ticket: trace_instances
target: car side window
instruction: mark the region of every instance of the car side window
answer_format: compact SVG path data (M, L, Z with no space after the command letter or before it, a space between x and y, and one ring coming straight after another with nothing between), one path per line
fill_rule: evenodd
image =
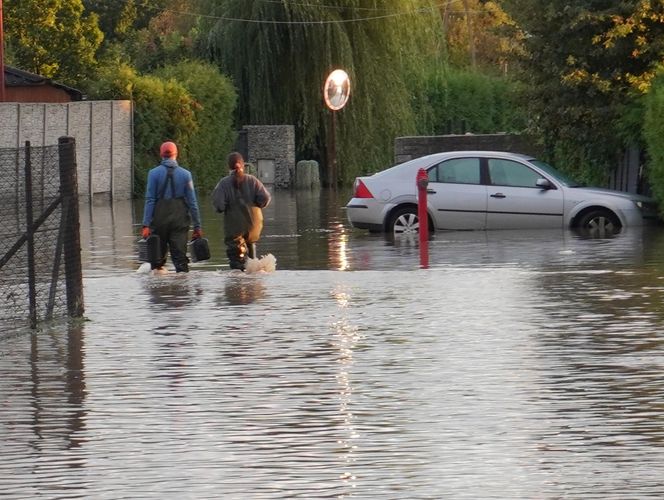
M479 158L460 158L443 161L429 170L428 175L430 182L467 184L480 184L480 162Z
M499 159L488 159L488 165L489 173L492 185L518 187L531 187L535 188L537 179L541 178L541 175L527 166L520 163L509 160Z

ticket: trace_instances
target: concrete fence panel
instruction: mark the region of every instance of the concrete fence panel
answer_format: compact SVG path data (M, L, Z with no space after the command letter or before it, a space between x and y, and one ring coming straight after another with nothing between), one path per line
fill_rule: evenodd
M79 195L83 197L103 194L115 199L128 199L132 196L133 160L133 113L131 101L81 101L66 103L0 103L0 148L21 148L27 140L34 146L56 145L60 137L66 136L73 137L76 142L76 158L78 175Z

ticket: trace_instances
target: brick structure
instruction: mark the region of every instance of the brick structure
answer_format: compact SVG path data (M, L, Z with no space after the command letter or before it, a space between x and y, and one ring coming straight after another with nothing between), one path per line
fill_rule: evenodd
M295 133L293 125L246 125L240 132L237 149L245 156L245 160L255 166L258 178L267 185L271 185L277 188L289 188L292 182L291 173L295 167Z
M423 156L439 152L467 150L496 151L506 151L527 154L535 156L541 156L541 149L532 138L526 135L512 134L467 134L461 135L425 136L400 137L395 140L395 162L400 163Z

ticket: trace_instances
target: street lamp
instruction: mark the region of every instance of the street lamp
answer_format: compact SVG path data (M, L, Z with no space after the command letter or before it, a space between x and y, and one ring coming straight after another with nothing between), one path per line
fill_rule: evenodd
M336 69L329 74L323 86L323 95L326 106L330 109L331 113L330 133L328 137L328 155L327 163L329 184L336 188L337 184L336 151L336 112L344 107L348 100L350 93L350 80L348 75L344 70Z

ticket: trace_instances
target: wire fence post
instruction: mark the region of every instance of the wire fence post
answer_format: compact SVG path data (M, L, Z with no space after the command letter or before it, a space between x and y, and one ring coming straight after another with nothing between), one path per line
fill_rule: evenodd
M60 192L62 199L63 216L68 218L65 224L64 235L65 276L66 284L67 309L70 317L82 317L84 312L80 233L80 224L78 204L78 189L75 141L74 137L60 137L59 145Z
M31 159L31 145L29 141L25 141L25 165L24 169L25 187L25 199L26 217L25 221L26 229L27 258L29 309L29 317L31 328L36 328L37 322L36 283L35 256L33 208L32 164Z

